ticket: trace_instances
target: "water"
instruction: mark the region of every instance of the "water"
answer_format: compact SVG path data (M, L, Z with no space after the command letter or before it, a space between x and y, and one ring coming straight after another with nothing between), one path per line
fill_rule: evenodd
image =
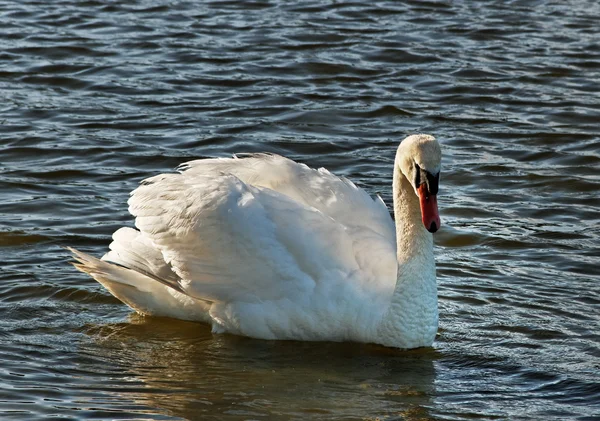
M0 261L0 418L4 420L73 419L179 419L480 420L600 420L600 295L599 290L600 188L600 4L594 1L426 2L227 1L201 2L140 0L129 2L26 0L0 3ZM345 175L391 204L391 170L396 146L405 135L417 132L433 133L444 145L444 158L439 201L444 228L435 236L440 296L440 332L434 348L404 352L361 344L270 342L211 333L205 325L136 316L93 281L68 265L67 245L101 256L117 227L131 224L125 200L140 180L194 158L260 151L274 152Z

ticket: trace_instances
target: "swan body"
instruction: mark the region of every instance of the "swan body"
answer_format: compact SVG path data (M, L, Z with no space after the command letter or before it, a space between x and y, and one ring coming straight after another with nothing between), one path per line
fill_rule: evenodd
M380 197L373 199L350 181L335 176L324 169L315 170L280 156L264 154L192 161L181 166L178 173L158 175L145 180L132 193L128 203L137 229L124 227L114 233L109 252L99 259L73 249L77 268L93 277L124 303L140 313L209 323L217 334L224 332L265 339L352 341L374 343L401 348L412 348L432 345L437 329L438 311L432 235L440 226L436 197L441 158L440 146L432 136L412 134L402 142L396 154L393 185L396 227Z

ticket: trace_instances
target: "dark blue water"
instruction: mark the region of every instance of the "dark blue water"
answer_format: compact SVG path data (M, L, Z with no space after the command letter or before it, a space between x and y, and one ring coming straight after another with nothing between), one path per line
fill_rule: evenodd
M26 1L0 2L0 414L2 420L153 419L494 420L600 420L600 3L589 1L440 2L430 1L380 2L188 1ZM440 332L433 349L402 352L368 345L261 341L211 333L205 325L137 316L92 280L70 267L66 245L100 256L106 251L113 231L132 222L125 205L130 191L145 177L169 170L189 159L243 152L273 152L347 176L391 205L391 174L395 148L406 135L419 132L434 134L443 144L444 156L439 202L444 228L435 236L440 296Z

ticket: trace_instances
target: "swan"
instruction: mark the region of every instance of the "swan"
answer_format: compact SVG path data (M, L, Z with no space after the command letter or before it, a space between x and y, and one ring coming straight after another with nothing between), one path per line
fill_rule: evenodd
M437 140L431 135L411 135L401 142L396 153L393 174L393 194L395 225L381 197L373 198L350 181L336 176L322 168L317 170L278 155L258 154L191 161L180 166L177 173L162 174L143 180L131 194L128 204L137 229L124 227L115 232L107 253L100 259L71 248L75 266L95 279L116 297L139 313L209 323L215 333L229 333L257 338L317 341L353 341L406 349L431 346L436 335L438 322L437 288L432 234L440 228L437 197L441 163L441 149Z

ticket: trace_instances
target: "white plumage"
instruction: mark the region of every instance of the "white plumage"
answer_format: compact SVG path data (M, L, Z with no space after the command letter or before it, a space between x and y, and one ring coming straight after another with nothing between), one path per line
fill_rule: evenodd
M132 193L128 204L137 229L122 228L115 232L109 252L100 260L75 250L76 266L100 282L114 295L140 313L212 323L214 332L227 332L259 338L374 342L404 348L431 345L437 326L437 309L431 235L420 223L415 226L412 214L398 215L399 209L419 202L410 182L402 191L402 184L409 180L411 168L404 168L400 158L411 152L411 163L439 170L439 145L431 136L417 135L406 139L399 148L395 170L395 199L405 202L395 207L396 218L407 218L397 228L399 235L425 238L423 242L415 242L414 258L399 255L394 224L381 198L373 199L350 181L335 176L324 169L315 170L277 155L250 155L242 158L197 160L181 165L179 173L158 175L145 180ZM421 273L406 273L412 266L420 266ZM396 312L399 299L402 310Z

